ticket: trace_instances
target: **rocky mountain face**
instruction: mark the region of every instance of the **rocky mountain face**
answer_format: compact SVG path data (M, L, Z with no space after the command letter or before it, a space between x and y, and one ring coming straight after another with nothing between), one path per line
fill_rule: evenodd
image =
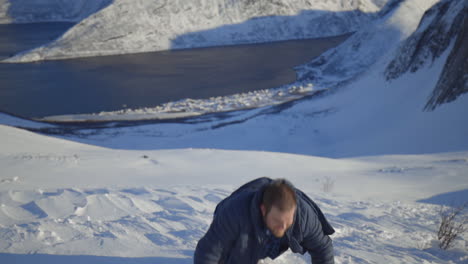
M0 23L22 23L45 22L55 22L59 21L78 22L92 14L111 4L114 0L0 0Z
M400 47L396 57L392 60L385 71L386 79L389 80L395 79L408 72L415 72L424 66L431 64L438 58L449 52L448 56L438 81L425 107L425 110L433 110L441 104L453 101L462 94L468 92L468 2L464 0L443 0L427 11L420 23L417 31L404 42Z

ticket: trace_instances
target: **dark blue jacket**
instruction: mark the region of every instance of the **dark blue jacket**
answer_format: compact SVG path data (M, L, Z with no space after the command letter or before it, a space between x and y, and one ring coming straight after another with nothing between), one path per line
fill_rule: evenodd
M256 264L264 255L266 235L260 208L264 187L273 180L263 177L250 182L242 186L228 197L219 203L216 208L212 224L203 238L198 242L194 257L194 264ZM312 258L312 264L334 264L333 244L329 236L335 232L317 205L300 190L296 189L297 208L293 225L286 231L285 238L288 246L281 249L282 253L290 248L292 252L303 254L308 251Z

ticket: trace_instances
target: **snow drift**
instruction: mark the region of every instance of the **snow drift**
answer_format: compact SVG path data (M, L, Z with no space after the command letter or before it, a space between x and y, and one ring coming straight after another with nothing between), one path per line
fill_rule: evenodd
M230 1L226 0L158 1L132 0L116 0L110 6L82 21L53 43L25 52L6 60L8 62L25 62L50 59L54 59L155 51L162 50L266 42L294 39L312 38L338 35L358 30L362 25L370 23L378 15L378 11L384 6L386 0L357 0L349 1L345 0L333 1L316 0L306 1L302 0L284 1L261 0L257 1L244 0Z

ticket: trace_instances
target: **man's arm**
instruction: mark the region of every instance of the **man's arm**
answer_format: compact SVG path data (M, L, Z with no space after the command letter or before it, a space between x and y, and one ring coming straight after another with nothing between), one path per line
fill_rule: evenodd
M225 208L218 210L209 229L203 238L198 242L194 256L194 264L218 264L221 259L232 247L239 233L239 223L235 219L235 214L229 213L227 212L231 210L222 210Z
M307 213L308 217L305 223L305 236L303 242L303 246L307 249L311 256L313 264L334 264L334 256L332 240L329 236L324 234L321 224L316 214L312 210Z

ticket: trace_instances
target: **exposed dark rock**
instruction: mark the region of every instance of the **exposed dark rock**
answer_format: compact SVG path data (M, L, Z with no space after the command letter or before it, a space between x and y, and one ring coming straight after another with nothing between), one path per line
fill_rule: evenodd
M461 30L459 33L453 48L447 60L438 82L425 108L427 110L434 110L439 105L454 101L461 95L468 92L468 19L467 17L468 11L467 7L462 12L464 13L463 20L461 24Z

